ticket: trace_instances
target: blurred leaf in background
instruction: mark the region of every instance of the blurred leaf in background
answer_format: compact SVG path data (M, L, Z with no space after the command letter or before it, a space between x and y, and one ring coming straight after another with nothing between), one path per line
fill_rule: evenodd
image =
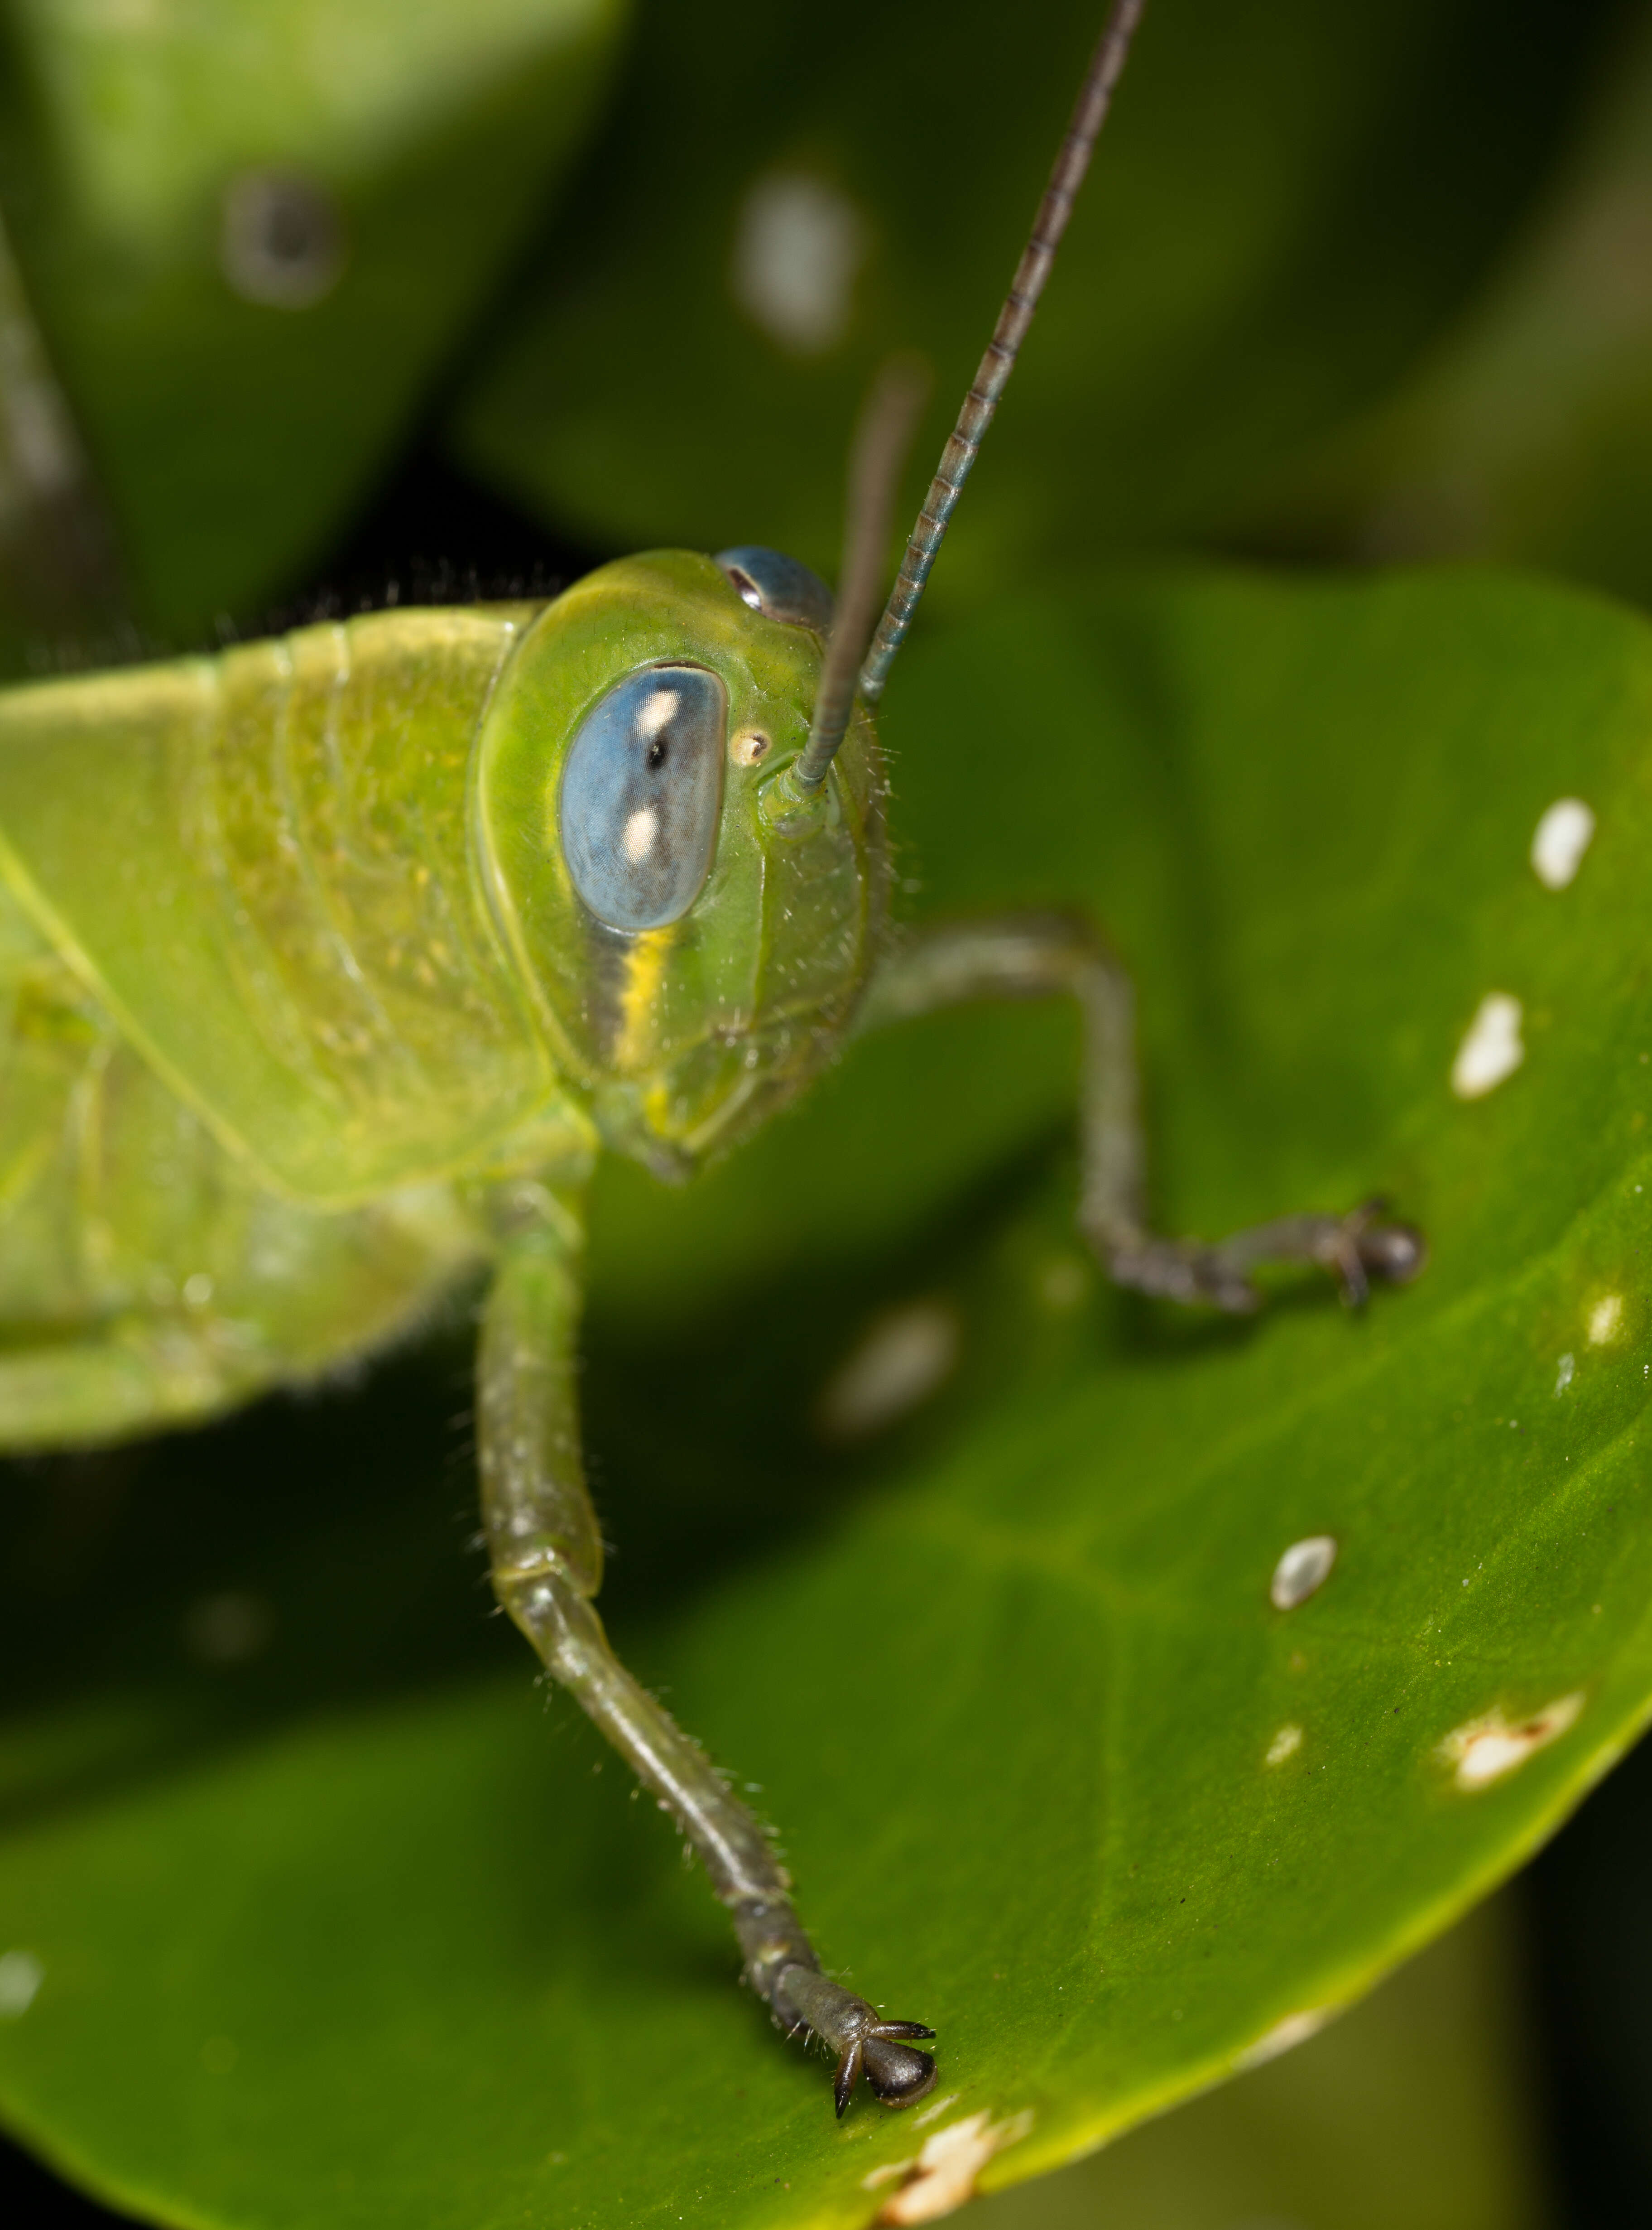
M1256 540L1299 553L1349 552L1365 559L1486 557L1543 564L1645 603L1652 599L1652 34L1644 10L1634 10L1619 24L1550 192L1413 376L1271 490L1254 520Z
M975 369L1100 19L1094 0L1046 0L1012 11L916 0L897 10L858 0L826 13L755 0L659 1L640 10L633 72L541 274L463 398L453 429L460 458L555 527L606 546L769 541L828 570L836 560L844 435L874 364L891 348L918 345L939 371L923 464ZM1458 305L1540 189L1607 7L1467 0L1392 0L1385 7L1327 8L1319 0L1155 0L1031 347L935 580L936 599L955 601L1115 548L1196 538L1255 497L1278 460L1383 392Z
M184 634L292 589L364 499L581 145L608 79L626 0L190 0L105 6L97 0L14 0L5 13L0 195L33 307L113 512L135 613L150 629Z
M1564 2175L1566 2200L1563 2220L1585 2230L1623 2230L1646 2219L1652 2187L1652 1884L1646 1855L1652 1846L1652 1748L1643 1743L1599 1789L1565 1833L1540 1855L1522 1886L1540 1930L1533 2006L1542 2017L1557 2166Z
M125 616L112 525L22 283L3 225L0 223L0 673L22 671L42 647L72 637L112 634Z

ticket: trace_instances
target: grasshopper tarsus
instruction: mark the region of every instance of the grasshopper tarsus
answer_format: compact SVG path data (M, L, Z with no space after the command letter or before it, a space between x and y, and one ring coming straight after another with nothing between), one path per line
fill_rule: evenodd
M914 2040L933 2040L935 2031L919 2022L884 2021L868 2001L801 1963L786 1966L775 1980L771 2003L778 2021L789 2029L805 2026L839 2054L832 2084L837 2117L841 2119L862 2074L873 2095L882 2104L897 2110L911 2105L929 2093L937 2078L934 2056L914 2047Z
M1361 1265L1367 1274L1390 1284L1408 1284L1425 1268L1429 1252L1426 1236L1417 1226L1401 1221L1384 1221L1379 1220L1385 1213L1387 1202L1379 1197L1365 1204L1365 1210L1355 1210L1356 1216L1367 1213L1366 1221L1353 1234Z
M1366 1305L1372 1280L1402 1285L1418 1275L1427 1261L1427 1241L1417 1226L1384 1220L1387 1202L1374 1196L1342 1216L1313 1213L1284 1216L1237 1233L1213 1244L1139 1234L1104 1248L1109 1273L1117 1283L1152 1296L1237 1315L1256 1313L1263 1299L1249 1273L1262 1264L1303 1262L1321 1266L1335 1279L1343 1304L1354 1311Z
M1145 1235L1102 1249L1108 1274L1115 1284L1154 1299L1168 1299L1185 1306L1206 1306L1231 1315L1254 1314L1262 1307L1262 1295L1244 1272L1227 1259L1222 1246Z

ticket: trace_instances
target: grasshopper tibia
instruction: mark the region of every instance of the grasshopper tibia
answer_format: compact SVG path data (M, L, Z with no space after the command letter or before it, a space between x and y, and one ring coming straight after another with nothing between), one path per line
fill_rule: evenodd
M1083 1179L1077 1222L1115 1282L1154 1296L1242 1315L1256 1312L1263 1299L1249 1273L1263 1263L1312 1263L1330 1272L1348 1306L1363 1305L1372 1279L1399 1284L1418 1274L1426 1261L1426 1241L1415 1227L1381 1221L1386 1202L1373 1197L1345 1215L1315 1213L1287 1215L1211 1243L1161 1236L1150 1229L1146 1206L1145 1150L1135 1028L1135 996L1129 977L1090 924L1077 917L1030 912L919 931L890 952L872 978L856 1021L858 1029L875 1028L972 999L1070 995L1079 1004L1084 1031L1082 1134Z
M935 2061L910 2045L935 2033L914 2022L884 2022L872 2005L826 1978L790 1900L790 1881L760 1823L734 1795L705 1754L623 1666L611 1648L593 1602L601 1575L601 1545L581 1466L573 1349L579 1304L579 1222L548 1189L504 1186L492 1202L502 1247L484 1319L478 1378L484 1517L496 1595L555 1679L575 1698L642 1782L677 1819L734 1924L748 1980L786 2032L812 2029L839 2055L834 2093L840 2117L860 2072L883 2104L901 2107L923 2096L935 2080Z

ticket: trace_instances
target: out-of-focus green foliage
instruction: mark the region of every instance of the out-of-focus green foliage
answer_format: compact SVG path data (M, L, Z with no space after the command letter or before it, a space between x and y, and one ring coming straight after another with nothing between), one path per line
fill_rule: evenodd
M1652 1829L1652 1749L1643 1744L1596 1795L1569 1832L1539 1858L1535 1885L1552 1924L1547 1981L1557 2015L1555 2058L1564 2057L1565 2079L1550 2117L1564 2123L1575 2175L1578 2153L1586 2156L1587 2198L1627 2194L1629 2204L1652 2182L1652 2134L1644 2107L1652 2091L1652 1903L1645 1858Z
M93 633L118 625L123 613L112 528L3 229L0 225L0 672L22 670L40 641Z
M627 11L620 0L134 0L127 6L16 0L4 19L0 193L37 315L115 514L136 610L151 628L196 628L216 613L246 614L313 564L370 487L582 141Z
M1543 564L1646 603L1652 596L1652 40L1643 13L1633 11L1605 60L1595 100L1559 169L1554 189L1507 248L1490 282L1471 298L1414 377L1282 478L1257 509L1257 538L1295 550L1348 550L1366 558L1489 558Z
M1165 1218L1204 1231L1385 1185L1430 1231L1429 1273L1355 1319L1306 1281L1253 1325L1207 1325L1098 1292L1071 1234L1071 1028L1060 1015L962 1014L863 1048L817 1099L697 1196L610 1189L598 1217L589 1423L618 1560L613 1628L646 1679L762 1792L826 1951L940 2026L945 2102L928 2128L861 2108L834 2127L819 2076L738 1994L722 1917L565 1707L546 1717L523 1671L461 1674L460 1630L484 1640L481 1586L460 1573L469 1482L431 1447L447 1395L392 1388L388 1433L324 1404L131 1459L131 1509L18 1553L8 1648L32 1680L14 1724L0 1907L39 1987L0 2037L0 2088L10 2121L97 2188L164 2219L232 2227L504 2223L530 2214L589 2226L865 2224L931 2134L983 2114L988 2186L1045 2169L1310 2027L1507 1874L1622 1750L1652 1700L1652 1517L1644 1472L1652 990L1639 957L1651 811L1652 631L1605 604L1495 578L1295 588L1240 577L1048 592L916 648L889 715L909 873L935 911L1061 896L1103 912L1142 984ZM810 1427L826 1381L888 1310L922 1301L951 1324L959 1364L929 1407L879 1444L825 1448ZM202 1593L258 1578L274 1637L241 1675L202 1668ZM1528 859L1539 819L1562 796L1589 802L1597 829L1572 882L1547 887ZM1520 1066L1466 1098L1461 1051L1488 993L1519 1002ZM1292 1609L1270 1601L1281 1551L1319 1533L1339 1544L1325 1585Z
M1013 10L854 0L825 12L754 0L643 8L633 74L543 275L466 395L456 425L459 454L551 523L606 544L773 542L830 570L840 528L842 452L859 393L887 351L916 345L935 360L938 390L914 469L927 471L990 332L1102 11L1091 0L1041 0ZM1530 198L1599 11L1467 0L1391 0L1385 7L1327 8L1318 0L1154 0L1053 287L934 585L939 599L1002 585L1108 548L1206 534L1264 487L1280 459L1381 392L1453 308Z

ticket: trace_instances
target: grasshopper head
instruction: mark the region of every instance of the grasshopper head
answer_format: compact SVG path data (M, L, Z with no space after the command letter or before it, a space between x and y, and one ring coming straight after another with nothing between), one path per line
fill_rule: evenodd
M775 553L744 549L715 560L684 551L654 551L605 566L539 614L507 667L485 722L478 761L475 833L488 898L565 1073L586 1089L607 1141L664 1174L679 1174L762 1119L819 1068L837 1044L869 970L883 914L887 879L879 755L871 717L858 711L825 783L800 794L786 779L807 742L832 603L814 576Z

